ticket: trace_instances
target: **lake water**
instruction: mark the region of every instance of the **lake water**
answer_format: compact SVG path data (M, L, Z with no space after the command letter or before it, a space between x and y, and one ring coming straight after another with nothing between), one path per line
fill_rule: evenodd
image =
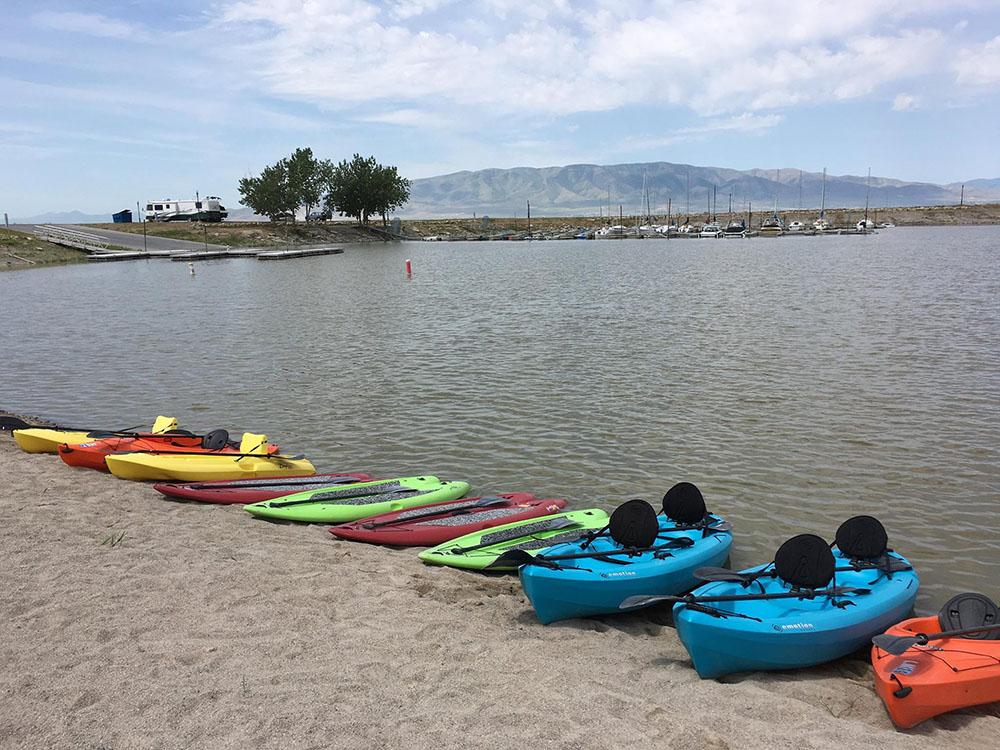
M193 278L184 264L156 260L0 273L0 407L69 423L114 427L149 423L156 414L177 415L185 428L264 431L290 452L306 452L321 470L365 470L384 476L428 473L470 481L476 493L522 490L610 508L629 497L658 501L674 481L691 480L702 488L710 507L735 523L734 565L768 561L784 538L807 530L831 540L840 522L853 514L873 513L886 523L892 546L915 560L924 581L919 608L935 611L950 594L973 589L1000 599L1000 227L889 229L868 237L786 237L781 239L499 243L425 243L348 247L344 255L271 263L247 259L200 262ZM403 274L404 259L413 258L413 279Z

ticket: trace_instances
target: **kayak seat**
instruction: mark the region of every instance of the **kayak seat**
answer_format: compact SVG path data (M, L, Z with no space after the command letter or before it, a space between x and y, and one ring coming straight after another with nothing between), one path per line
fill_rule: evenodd
M851 518L842 523L836 533L835 544L842 553L853 560L873 561L884 557L887 551L888 537L886 530L879 520L871 516L860 515Z
M663 513L669 518L680 524L691 525L702 522L708 514L702 493L696 485L688 482L680 482L671 487L663 497L662 504Z
M964 635L963 638L982 640L1000 640L1000 609L989 597L976 593L962 593L951 598L942 608L938 616L939 623L943 631L957 630L997 624L997 630Z
M800 534L784 542L775 554L774 567L778 577L794 588L805 589L820 589L830 583L834 576L835 568L835 558L827 542L818 536L811 534Z
M638 549L650 547L656 539L659 532L659 524L655 509L647 502L641 499L634 499L625 502L613 511L608 522L608 531L613 541L625 548L631 548Z
M201 442L202 448L211 451L219 451L226 447L229 442L229 434L227 430L223 429L217 429L209 432L204 435Z

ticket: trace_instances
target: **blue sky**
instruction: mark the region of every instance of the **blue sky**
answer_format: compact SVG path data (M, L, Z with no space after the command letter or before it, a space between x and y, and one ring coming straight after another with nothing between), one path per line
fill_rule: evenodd
M4 2L5 27L0 49L0 211L23 216L50 210L105 212L157 197L217 194L235 206L237 180L303 145L336 161L357 152L373 154L411 178L479 168L662 160L741 169L787 167L864 174L940 183L1000 175L1000 2L981 0L836 0L709 0L660 2L459 0L247 0L144 2L20 2Z

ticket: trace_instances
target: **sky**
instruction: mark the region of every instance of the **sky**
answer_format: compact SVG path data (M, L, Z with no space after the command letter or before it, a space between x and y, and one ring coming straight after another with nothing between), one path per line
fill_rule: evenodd
M741 169L785 167L844 174L862 174L941 183L1000 176L1000 0L653 0L649 2L508 0L171 0L167 2L4 0L4 27L0 47L0 210L15 216L75 209L97 214L158 198L218 194L228 206L238 204L237 182L303 145L332 160L370 153L411 179L481 168L666 161Z

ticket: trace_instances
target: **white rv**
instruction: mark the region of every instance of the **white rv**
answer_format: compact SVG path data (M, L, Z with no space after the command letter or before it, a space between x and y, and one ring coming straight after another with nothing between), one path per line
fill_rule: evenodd
M146 206L146 221L196 221L219 222L226 218L228 213L218 197L208 196L202 199L188 200L181 200L167 199L151 201Z

